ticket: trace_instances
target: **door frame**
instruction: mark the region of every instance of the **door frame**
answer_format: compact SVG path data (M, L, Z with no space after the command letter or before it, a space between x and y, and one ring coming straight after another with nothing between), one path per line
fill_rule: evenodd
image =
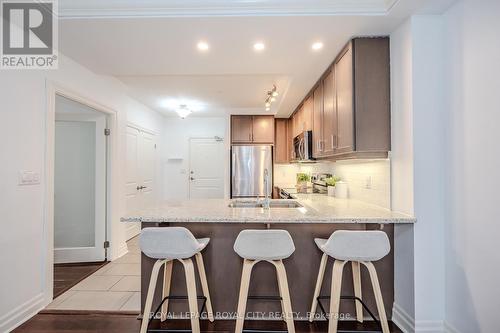
M44 282L42 285L44 297L44 306L48 305L53 299L54 240L54 177L55 155L55 121L56 95L62 96L69 99L87 106L101 112L107 116L107 127L112 131L108 137L107 147L106 194L106 218L105 239L108 240L112 239L112 221L119 220L119 213L117 209L119 206L118 198L115 194L119 193L117 185L118 183L117 174L112 171L114 167L119 164L117 152L118 134L118 116L116 111L103 105L84 95L67 88L55 81L47 81L46 85L47 97L46 101L45 138L45 162L44 179L45 183L44 204L44 216L43 229L44 247L43 251L45 259L42 270L44 277ZM110 246L107 250L106 257L109 258L114 251L113 242L111 242Z
M225 137L216 136L198 137L189 137L188 142L188 165L189 171L187 175L188 189L187 187L188 200L192 199L191 198L191 183L190 179L191 163L191 144L192 140L219 140L222 144L225 150L226 150L226 142ZM227 176L227 170L228 158L227 151L224 152L224 156L225 154L224 169L223 184L224 198L227 198L227 186L226 182Z

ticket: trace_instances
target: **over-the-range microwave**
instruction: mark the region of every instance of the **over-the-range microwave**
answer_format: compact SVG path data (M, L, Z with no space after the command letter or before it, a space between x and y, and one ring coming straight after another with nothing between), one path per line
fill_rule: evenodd
M295 162L305 163L310 162L315 162L315 159L313 157L313 148L312 131L305 131L297 135L293 140L293 154L292 161Z

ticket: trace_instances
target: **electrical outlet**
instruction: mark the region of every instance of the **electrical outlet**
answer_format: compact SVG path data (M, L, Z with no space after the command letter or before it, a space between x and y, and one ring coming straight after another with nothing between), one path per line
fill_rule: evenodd
M32 171L20 171L19 174L19 180L18 184L21 185L33 185L40 184L40 175L38 172Z
M372 189L372 176L367 176L365 182L365 188L368 189Z

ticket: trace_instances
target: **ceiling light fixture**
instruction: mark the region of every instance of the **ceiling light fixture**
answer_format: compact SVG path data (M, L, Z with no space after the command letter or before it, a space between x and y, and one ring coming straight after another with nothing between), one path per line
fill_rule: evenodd
M256 42L253 46L254 50L258 52L263 51L265 48L265 44L262 42Z
M317 42L313 43L311 47L313 49L311 50L317 51L321 50L323 47L324 46L322 42Z
M183 104L179 106L179 107L176 111L180 118L184 119L185 118L190 114L192 113L192 111L188 109L187 105Z
M276 85L273 85L273 87L269 92L268 90L267 95L265 101L265 107L266 111L269 111L271 107L271 104L276 101L276 97L278 96L277 88Z
M197 47L199 51L205 52L209 50L209 45L208 43L204 41L200 41L199 43L198 41Z

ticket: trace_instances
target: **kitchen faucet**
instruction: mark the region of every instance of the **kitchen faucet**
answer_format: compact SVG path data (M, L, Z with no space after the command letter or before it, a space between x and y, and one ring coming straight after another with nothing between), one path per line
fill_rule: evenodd
M265 170L264 168L264 189L265 197L263 201L263 208L265 209L269 209L270 207L270 195L268 186L269 180L269 175L267 167Z

